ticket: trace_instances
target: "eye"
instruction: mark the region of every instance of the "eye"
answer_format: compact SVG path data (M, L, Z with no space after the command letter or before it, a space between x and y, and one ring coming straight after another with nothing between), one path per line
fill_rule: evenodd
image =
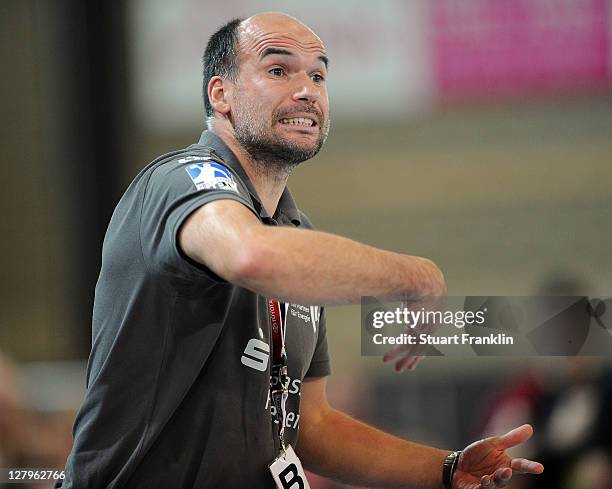
M284 69L279 67L276 67L269 70L269 73L276 77L280 77L284 75L285 73Z
M318 74L313 74L312 77L311 77L314 82L318 84L322 83L326 80L325 79L322 75L317 73Z

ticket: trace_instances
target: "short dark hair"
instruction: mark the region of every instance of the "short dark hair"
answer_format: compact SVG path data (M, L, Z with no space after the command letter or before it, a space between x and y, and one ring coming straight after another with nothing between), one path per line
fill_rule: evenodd
M232 80L237 79L238 69L238 55L237 44L238 40L237 31L239 25L244 19L237 18L230 21L217 30L210 38L206 47L203 57L203 95L204 105L207 117L213 116L214 112L209 99L207 91L208 84L213 76L218 76Z

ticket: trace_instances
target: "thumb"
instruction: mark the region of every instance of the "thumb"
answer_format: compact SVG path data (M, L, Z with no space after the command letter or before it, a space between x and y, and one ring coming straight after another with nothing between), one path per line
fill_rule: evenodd
M532 426L528 424L525 424L512 430L505 434L498 437L496 443L500 448L505 449L518 445L527 441L533 434L533 430Z

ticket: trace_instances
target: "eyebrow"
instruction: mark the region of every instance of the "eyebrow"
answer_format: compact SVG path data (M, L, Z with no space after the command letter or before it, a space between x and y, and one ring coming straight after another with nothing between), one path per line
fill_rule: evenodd
M260 57L262 59L267 56L276 54L281 55L294 56L294 54L286 49L269 47L265 49ZM326 68L328 68L329 61L328 57L324 55L319 55L318 59L323 62Z

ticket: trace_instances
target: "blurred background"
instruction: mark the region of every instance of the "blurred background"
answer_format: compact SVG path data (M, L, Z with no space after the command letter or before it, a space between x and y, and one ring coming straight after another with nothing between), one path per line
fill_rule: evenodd
M332 129L326 146L316 158L298 168L289 183L300 205L318 227L377 246L431 258L444 270L451 295L612 295L612 0L413 0L306 2L251 0L199 1L126 0L107 2L68 0L3 0L0 4L3 110L0 270L0 467L62 467L71 443L71 424L83 395L94 286L100 266L101 242L114 205L138 170L159 154L195 143L202 129L201 56L210 33L231 18L276 9L297 16L322 37L331 59L328 83L332 110ZM612 458L612 379L610 358L427 358L415 372L398 375L378 358L360 356L360 307L330 308L328 326L334 373L329 382L333 402L353 415L405 437L446 448L461 448L473 439L526 422L535 424L536 437L521 453L540 458L548 467L538 487L610 489ZM312 487L346 487L313 476ZM528 478L519 478L511 487L532 487Z

